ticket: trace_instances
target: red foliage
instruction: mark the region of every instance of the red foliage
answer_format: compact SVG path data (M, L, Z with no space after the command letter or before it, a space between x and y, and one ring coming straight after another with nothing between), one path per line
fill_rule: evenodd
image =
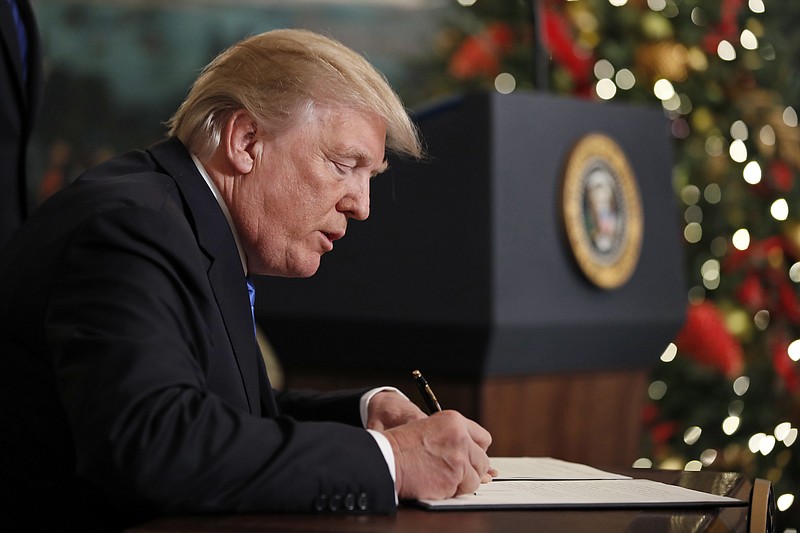
M544 7L545 44L552 55L554 60L561 65L568 71L575 82L577 87L580 88L589 84L592 68L594 61L592 55L576 44L572 36L569 23L562 13L552 8Z
M721 17L719 23L713 26L705 36L703 45L707 52L711 54L716 54L717 48L722 40L726 40L730 41L735 40L739 32L738 16L743 4L743 0L723 0L720 6Z
M687 314L686 322L676 338L676 344L679 349L700 363L718 370L730 378L739 376L743 367L743 351L741 345L727 329L720 311L713 303L705 301L701 303L690 305Z
M499 52L504 55L511 53L513 51L515 36L513 30L508 24L500 23L493 23L487 26L485 34L490 42L493 43Z
M775 159L769 164L768 173L772 186L777 190L783 192L787 192L792 189L794 181L794 177L791 169L788 164L781 160Z
M794 287L785 278L781 278L777 288L778 294L778 301L777 310L779 314L784 316L794 324L800 324L800 307Z
M662 445L667 442L675 433L679 425L677 421L664 421L653 426L650 431L652 443L656 446Z
M451 75L457 79L470 79L482 76L492 76L497 74L499 70L499 60L485 41L477 37L471 36L465 39L450 59L448 69Z
M735 294L740 303L750 311L755 311L764 309L767 304L767 297L765 289L762 285L760 277L755 272L750 272L736 290Z
M748 269L759 268L766 264L769 256L774 253L782 253L786 248L784 240L781 236L773 236L760 241L753 241L746 250L731 249L726 258L724 266L725 270L730 272L739 270L744 268Z
M487 26L481 34L467 37L451 57L448 67L449 72L454 78L463 80L476 78L481 76L490 78L496 76L500 71L502 56L506 55L513 50L514 40L513 30L505 23L494 23Z
M775 372L780 378L786 388L790 392L796 392L800 386L800 380L796 371L794 361L788 357L788 348L789 342L783 338L773 342L771 347L772 351L772 361Z
M784 236L773 236L762 240L754 242L745 250L732 250L725 259L724 269L729 272L745 271L744 279L735 292L735 296L742 305L750 311L756 311L762 309L769 311L773 319L784 318L794 324L800 324L800 306L794 285L787 279L783 266L776 266L770 258L781 257L780 265L784 255L791 257L795 255L794 249Z
M641 420L643 424L647 425L651 424L657 420L659 415L659 409L655 404L651 403L646 403L642 408L641 416Z

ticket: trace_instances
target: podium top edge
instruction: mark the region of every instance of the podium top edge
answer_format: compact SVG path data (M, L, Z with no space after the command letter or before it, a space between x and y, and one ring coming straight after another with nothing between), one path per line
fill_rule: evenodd
M566 105L602 107L612 109L622 109L639 111L651 114L657 114L666 118L660 106L637 103L614 101L599 101L576 97L571 95L564 95L528 90L519 90L509 94L502 94L495 91L487 90L458 93L423 104L418 108L410 111L410 115L415 122L422 122L446 114L474 102L483 102L488 105L525 101L536 101L559 102Z

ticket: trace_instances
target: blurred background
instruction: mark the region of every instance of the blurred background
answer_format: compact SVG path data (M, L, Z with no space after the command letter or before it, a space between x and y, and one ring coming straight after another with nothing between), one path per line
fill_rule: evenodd
M507 93L532 90L603 104L614 102L659 109L667 117L675 156L672 177L676 220L683 232L686 285L686 321L664 353L653 355L640 421L641 452L636 466L685 469L727 469L770 479L775 485L780 525L800 525L800 462L796 443L800 419L800 299L800 189L796 183L800 169L800 34L793 27L800 18L800 2L778 0L342 0L34 0L33 4L42 36L47 84L30 152L30 204L37 205L89 166L127 149L144 147L164 137L163 123L177 107L200 69L218 52L246 35L283 27L302 27L328 34L367 56L387 77L409 107L416 110L450 95L479 90Z

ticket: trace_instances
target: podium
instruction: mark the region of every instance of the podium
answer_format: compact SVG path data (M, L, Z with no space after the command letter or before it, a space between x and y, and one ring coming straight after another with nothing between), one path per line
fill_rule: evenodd
M667 120L660 110L582 101L533 93L479 93L456 97L419 112L416 117L429 155L422 163L390 159L390 169L372 182L371 215L366 222L349 224L347 236L323 260L318 274L308 279L259 278L258 319L284 366L288 385L328 388L368 384L393 384L417 400L410 373L420 368L434 387L444 407L458 408L494 433L493 455L553 455L566 459L597 464L623 464L636 458L640 410L644 401L648 373L683 322L686 303L679 220L671 184L672 157ZM617 218L616 234L628 262L610 268L617 278L608 284L594 275L605 266L605 246L590 240L581 245L571 233L591 228L589 186L591 180L611 182ZM572 171L582 139L598 137L611 145L598 144L581 161L599 168Z

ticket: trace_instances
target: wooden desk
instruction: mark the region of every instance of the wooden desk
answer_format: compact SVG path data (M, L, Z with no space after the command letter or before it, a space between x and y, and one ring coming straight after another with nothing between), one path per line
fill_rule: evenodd
M618 472L640 478L647 478L743 500L743 506L718 508L686 509L586 510L477 511L457 512L431 512L401 505L396 515L236 515L177 517L164 517L128 530L128 533L148 533L186 531L200 532L205 531L290 533L294 532L397 533L457 532L465 533L570 532L601 532L653 533L679 531L726 533L747 533L750 492L752 485L743 475L730 473L630 470L612 469Z

